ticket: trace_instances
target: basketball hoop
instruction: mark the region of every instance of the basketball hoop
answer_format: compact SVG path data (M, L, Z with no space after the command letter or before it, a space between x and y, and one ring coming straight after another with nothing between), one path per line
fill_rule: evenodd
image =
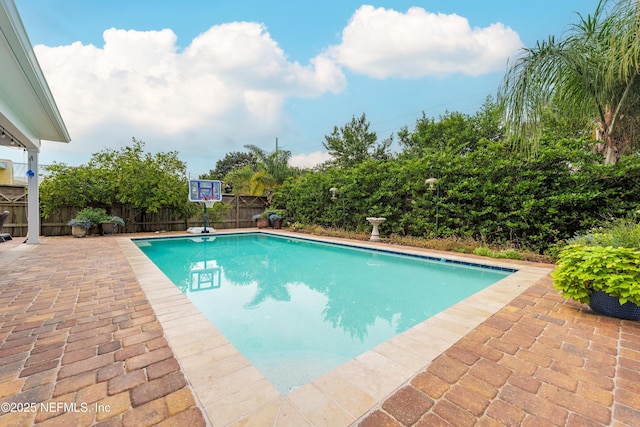
M214 207L214 203L222 201L221 181L211 180L189 180L189 201L194 202L199 202L203 203L203 229L202 233L210 233L207 229L207 208L211 209Z
M203 202L206 207L206 208L210 209L213 208L215 201L216 200L211 200L207 198L206 198L202 200L204 201Z

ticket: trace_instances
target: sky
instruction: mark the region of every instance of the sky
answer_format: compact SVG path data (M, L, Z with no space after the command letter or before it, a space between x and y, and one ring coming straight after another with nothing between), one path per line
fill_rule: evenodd
M523 2L511 0L387 0L363 2L350 0L300 1L269 0L14 0L49 86L72 139L69 144L42 141L40 164L60 162L75 166L87 163L93 154L108 148L117 150L132 143L132 138L144 141L148 153L177 151L192 178L208 172L230 151L247 151L244 146L251 143L270 153L278 147L292 152L291 164L308 168L330 158L323 145L326 136L364 113L380 142L407 126L411 131L422 114L435 119L450 111L473 115L489 96L495 96L510 59L549 36L561 37L578 19L578 13L586 16L594 11L599 0L542 0ZM0 157L25 163L23 151L0 148Z

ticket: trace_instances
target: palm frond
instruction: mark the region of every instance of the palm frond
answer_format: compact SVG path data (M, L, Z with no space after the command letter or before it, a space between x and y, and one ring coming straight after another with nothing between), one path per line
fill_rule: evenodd
M580 15L577 23L571 26L567 36L560 40L550 37L546 40L538 42L534 48L523 49L520 55L509 68L498 91L498 99L504 115L507 133L516 143L529 150L533 149L541 133L542 113L552 105L556 105L575 122L582 122L586 127L595 122L610 135L620 135L637 127L630 122L630 116L640 108L640 86L637 81L640 68L640 7L636 0L601 0L593 14L585 16Z

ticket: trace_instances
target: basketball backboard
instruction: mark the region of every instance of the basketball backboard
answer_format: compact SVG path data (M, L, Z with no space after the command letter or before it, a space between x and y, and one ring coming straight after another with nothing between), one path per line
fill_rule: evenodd
M218 202L222 201L221 181L211 180L198 180L189 180L189 201L196 202L200 202L211 201Z

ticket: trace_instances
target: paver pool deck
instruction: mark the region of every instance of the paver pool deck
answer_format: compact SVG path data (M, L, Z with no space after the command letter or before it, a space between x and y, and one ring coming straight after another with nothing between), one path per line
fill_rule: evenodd
M549 274L553 266L404 248L400 250L516 268L520 271L283 397L131 242L129 235L116 234L112 236L66 237L43 237L38 245L22 244L23 237L0 244L0 426L143 426L148 425L183 426L226 425L249 426L521 426L640 426L640 323L594 315L588 307L562 298L553 288ZM391 244L359 242L366 245L389 248Z

